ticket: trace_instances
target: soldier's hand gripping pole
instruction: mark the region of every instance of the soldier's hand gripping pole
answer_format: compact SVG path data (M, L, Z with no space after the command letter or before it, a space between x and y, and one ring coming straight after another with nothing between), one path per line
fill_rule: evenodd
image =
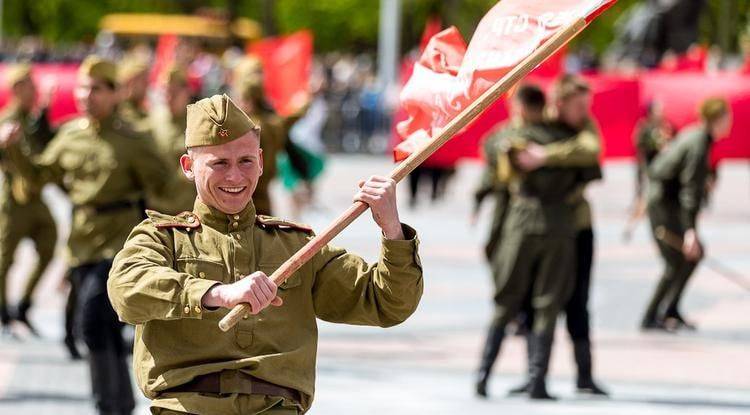
M718 274L731 281L746 291L750 293L750 282L738 273L730 269L714 258L703 256L703 262L704 264ZM656 238L676 250L682 252L683 241L681 237L668 230L663 226L656 227L655 234Z
M509 72L450 122L422 148L412 154L392 171L389 177L399 182L462 129L545 60L565 45L586 27L586 19L580 18L572 22L560 30ZM341 215L326 229L315 237L277 269L270 277L277 285L281 284L358 217L368 209L368 205L362 202L356 202ZM241 304L234 307L218 324L223 331L229 330L246 314L250 312L250 305Z

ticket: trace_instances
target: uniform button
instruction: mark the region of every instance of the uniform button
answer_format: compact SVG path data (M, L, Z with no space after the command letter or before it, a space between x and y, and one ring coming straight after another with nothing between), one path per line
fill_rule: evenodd
M194 308L195 312L199 314L200 314L202 310L201 309L200 307L196 305Z
M193 223L195 222L195 217L191 216L190 215L187 219L187 222L192 224Z
M249 317L248 313L247 315L246 313L243 317L244 320L247 320Z
M185 306L184 308L184 312L185 314L189 314L190 312L190 308L189 306Z
M241 235L239 234L235 234L235 237L237 240L241 240Z
M235 214L234 217L233 215L234 220L238 220L240 217L240 216Z
M201 278L205 278L206 274L205 276L205 272L199 272L199 277Z
M233 222L232 225L235 229L236 228L239 226L238 222Z

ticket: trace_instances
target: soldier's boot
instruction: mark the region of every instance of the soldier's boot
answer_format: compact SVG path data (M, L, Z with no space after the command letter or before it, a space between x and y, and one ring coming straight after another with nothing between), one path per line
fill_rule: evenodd
M578 368L578 376L576 384L577 391L578 393L602 396L608 396L607 392L601 388L594 382L592 374L592 366L591 343L587 338L582 340L575 340L573 344L575 361Z
M94 399L99 415L125 415L130 414L135 405L130 382L128 368L124 358L119 357L113 350L98 350L89 352L89 364L91 373L92 389ZM127 383L123 382L127 377Z
M526 338L527 352L527 377L525 381L517 386L509 390L508 393L509 396L520 395L525 394L529 392L530 383L529 378L529 369L531 366L531 358L533 354L533 340L530 338L532 334L527 334Z
M670 281L668 278L662 277L659 282L645 313L641 323L641 330L666 330L666 326L664 324L663 318L657 315L662 302L670 286Z
M477 376L476 386L476 393L479 397L484 398L488 397L487 390L487 384L491 374L492 367L497 359L504 336L504 326L498 325L493 323L489 329L481 358L480 365Z
M10 333L10 329L11 317L6 306L0 306L0 333L4 336Z
M39 333L36 329L31 323L28 318L28 312L32 305L30 300L24 299L18 304L14 318L17 321L21 323L27 327L27 328L34 336L39 337Z
M534 333L529 336L533 343L532 349L533 353L530 360L529 373L529 398L533 400L556 400L557 398L550 395L546 388L546 376L548 371L552 348L553 334L538 334Z

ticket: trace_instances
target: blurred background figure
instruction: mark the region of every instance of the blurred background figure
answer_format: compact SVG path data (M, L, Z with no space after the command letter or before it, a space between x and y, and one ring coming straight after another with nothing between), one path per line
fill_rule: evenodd
M648 305L640 327L645 330L660 330L695 329L695 325L684 318L679 306L687 284L704 252L697 226L699 213L703 206L709 174L709 154L714 143L728 135L732 125L732 115L726 99L712 98L703 102L700 108L700 125L687 127L679 133L672 144L661 152L653 161L649 170L650 186L649 191L648 212L654 237L664 262L664 270Z
M170 194L156 194L148 195L147 205L151 208L160 212L173 215L186 211L191 211L196 196L195 185L185 177L179 163L179 159L186 151L184 144L184 137L186 126L186 109L188 104L193 102L191 89L188 84L187 71L181 67L174 65L165 69L160 82L164 90L164 104L150 111L150 130L153 135L156 146L162 156L170 174L174 174L176 187Z
M4 175L0 195L0 319L3 334L9 331L11 320L18 321L34 334L38 333L27 317L32 305L34 291L54 255L57 238L56 225L48 208L41 196L43 185L27 178L21 174L5 150L0 149L0 169ZM18 148L28 157L35 157L43 151L54 135L48 116L49 91L43 91L42 100L38 100L38 91L32 75L31 64L16 64L6 69L5 84L11 92L11 99L0 115L0 123L12 122L18 124L22 130L22 138ZM8 308L6 287L8 272L13 264L15 253L20 241L25 238L29 238L33 241L37 256L37 262L28 276L22 298L13 310Z
M134 126L144 130L149 130L148 111L146 100L149 83L149 64L136 55L130 55L124 57L119 65L117 74L119 87L120 101L118 109L118 113L120 117Z

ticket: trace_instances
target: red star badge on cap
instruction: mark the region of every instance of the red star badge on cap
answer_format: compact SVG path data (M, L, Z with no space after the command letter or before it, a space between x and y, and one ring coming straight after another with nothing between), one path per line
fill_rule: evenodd
M230 132L226 129L222 128L223 129L220 129L218 133L219 135L220 136L224 138L228 137L229 133Z

